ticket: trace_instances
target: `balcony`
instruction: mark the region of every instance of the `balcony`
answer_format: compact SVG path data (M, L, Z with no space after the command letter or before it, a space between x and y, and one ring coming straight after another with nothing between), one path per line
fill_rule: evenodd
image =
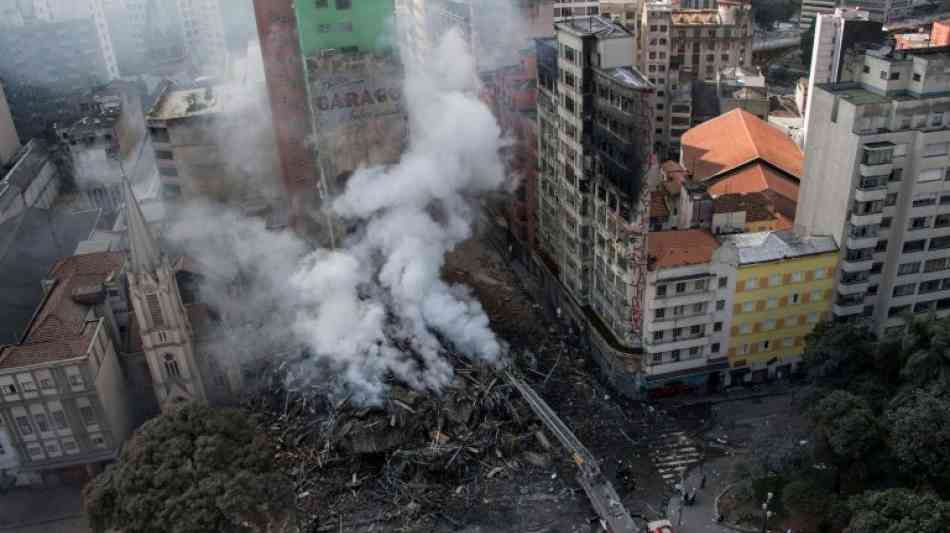
M870 186L866 187L862 185L855 190L855 200L861 202L883 201L887 195L886 176L875 176L878 178L883 178L884 183L883 186Z
M871 236L865 235L861 236L849 235L846 242L847 248L853 250L868 248L874 248L878 241L878 235L872 235Z
M860 214L853 211L850 218L850 223L855 226L860 226L880 224L884 214L879 210L878 212Z
M893 163L889 161L878 163L879 164L861 163L859 172L861 176L867 176L865 177L875 176L890 175L893 169Z
M865 278L866 279L861 280L847 281L843 280L839 283L838 288L839 294L849 296L862 295L866 294L870 284L869 280Z
M844 303L839 303L837 302L833 305L832 310L835 316L840 317L856 315L863 313L863 302L858 303L854 303L847 301Z
M841 268L844 272L853 273L868 271L872 268L873 262L873 257L869 255L865 256L862 256L850 259L846 257L841 262Z

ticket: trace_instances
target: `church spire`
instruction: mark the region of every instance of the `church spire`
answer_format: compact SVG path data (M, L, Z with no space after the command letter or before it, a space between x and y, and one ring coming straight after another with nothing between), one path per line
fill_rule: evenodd
M131 254L131 270L136 273L153 272L157 270L160 264L160 251L149 229L128 180L124 180L124 198L126 209L126 219L127 233Z

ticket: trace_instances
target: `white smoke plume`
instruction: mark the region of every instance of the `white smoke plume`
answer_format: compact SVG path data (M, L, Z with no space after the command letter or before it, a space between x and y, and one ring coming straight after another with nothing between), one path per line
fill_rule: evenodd
M447 252L472 235L476 212L473 201L480 194L502 189L506 174L498 153L503 143L498 126L490 110L478 99L479 84L472 57L457 31L445 34L425 67L408 66L405 95L411 131L408 151L392 166L358 169L330 207L332 214L356 230L335 250L321 248L310 252L298 238L266 231L262 223L212 209L192 210L169 234L192 254L222 272L239 273L251 289L235 298L222 289L214 292L228 320L249 324L250 339L233 329L239 349L263 352L302 343L315 357L314 372L330 372L350 392L368 403L384 396L389 375L415 388L438 390L453 380L453 368L443 355L448 348L474 359L503 364L506 349L491 330L486 312L466 287L447 284L440 276Z

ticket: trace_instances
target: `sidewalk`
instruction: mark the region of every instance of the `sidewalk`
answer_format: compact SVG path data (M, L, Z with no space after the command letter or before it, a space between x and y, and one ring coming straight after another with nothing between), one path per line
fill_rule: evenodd
M689 506L682 506L681 497L677 495L671 498L668 509L668 515L677 533L735 533L735 530L716 522L715 499L731 482L730 475L735 458L730 456L717 458L691 470L685 480L685 485L689 493L696 489L696 502ZM700 488L702 478L705 473L706 481L704 488Z
M0 532L13 531L22 532L31 531L70 532L82 532L89 531L81 512L81 491L79 487L64 486L52 488L16 488L0 494Z

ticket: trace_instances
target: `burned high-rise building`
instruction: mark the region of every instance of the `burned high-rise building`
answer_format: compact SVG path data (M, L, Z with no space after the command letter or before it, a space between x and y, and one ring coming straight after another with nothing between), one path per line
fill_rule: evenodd
M340 188L351 173L361 166L394 163L405 147L406 123L402 100L402 67L395 50L393 30L394 0L375 0L356 3L345 0L294 3L290 0L255 0L255 7L285 184L292 199L292 216L301 214L302 201L319 189L321 196Z

